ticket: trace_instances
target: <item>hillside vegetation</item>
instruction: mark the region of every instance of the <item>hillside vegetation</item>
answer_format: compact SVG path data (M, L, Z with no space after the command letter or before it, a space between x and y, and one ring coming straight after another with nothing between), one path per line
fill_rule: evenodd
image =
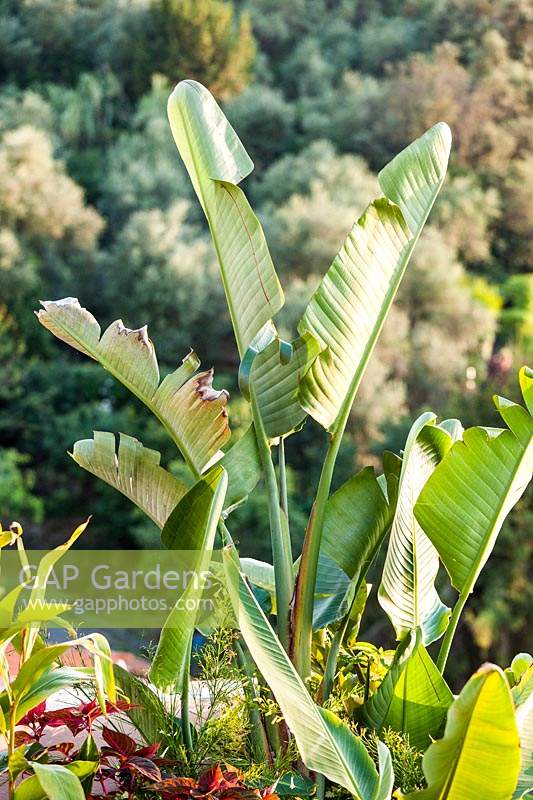
M417 250L362 386L339 462L339 482L386 448L398 451L414 417L427 408L467 424L495 424L495 412L487 401L490 387L509 397L516 393L516 371L533 349L533 276L531 272L533 156L531 102L533 85L531 5L523 0L242 0L0 0L0 517L21 521L35 546L57 543L80 516L95 515L85 546L157 547L158 533L112 491L80 472L66 454L76 440L91 435L93 426L142 436L179 475L183 465L144 410L93 365L52 340L32 316L40 300L75 296L106 324L119 317L133 329L147 323L164 372L174 368L193 344L204 366L217 368L217 388L231 389L238 361L210 239L171 137L165 109L169 89L184 76L200 80L216 95L256 164L245 188L263 223L288 298L279 325L288 336L354 220L378 191L376 173L393 155L440 119L450 124L454 139L449 177ZM532 516L530 496L520 502L505 529L466 617L480 652L463 656L470 668L489 655L502 663L524 646L524 616L532 598L527 572ZM290 439L290 491L299 498L301 523L292 535L301 541L318 473L324 431L308 420L296 451ZM265 495L261 485L233 523L244 554L269 558ZM247 430L246 406L229 401L232 430Z

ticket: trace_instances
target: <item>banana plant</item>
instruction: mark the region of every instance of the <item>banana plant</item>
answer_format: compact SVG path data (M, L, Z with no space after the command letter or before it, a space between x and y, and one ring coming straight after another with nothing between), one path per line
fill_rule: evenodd
M428 654L423 643L423 634L420 628L405 637L396 651L395 657L390 669L378 689L362 707L359 716L360 721L378 732L388 727L401 731L408 736L411 744L422 751L430 744L431 739L436 739L441 733L448 709L454 697L442 676Z
M430 745L424 756L423 766L428 788L408 794L408 800L468 800L474 797L489 797L495 800L508 800L512 795L517 783L520 766L520 754L519 737L511 692L503 672L496 665L486 664L470 679L452 705L449 712L444 736Z
M300 337L318 344L320 351L306 370L294 355L295 345L286 378L278 374L287 367L284 344L279 342L279 359L262 358L254 370L254 362L263 348L278 340L272 318L283 305L283 297L261 227L238 185L254 168L239 138L208 91L195 81L182 81L169 98L168 111L173 136L209 224L249 392L255 429L268 491L277 598L278 633L287 650L289 646L301 675L309 675L314 597L324 517L335 461L354 397L414 247L444 179L452 139L448 127L441 122L388 164L378 177L384 196L371 203L352 229L298 325ZM293 591L292 561L287 514L282 505L271 455L271 441L261 408L262 385L255 371L269 364L273 376L267 387L287 385L303 410L327 428L332 436L309 524L295 588L290 646L289 641L289 607ZM284 424L276 429L277 435L288 435L294 428L288 414Z
M395 782L390 755L380 740L374 764L357 729L364 726L379 737L385 729L394 728L426 751L427 797L464 796L439 794L466 746L476 746L486 727L478 723L476 697L495 698L510 733L517 723L495 667L478 674L455 702L442 673L461 612L505 518L531 478L532 372L524 368L520 379L527 409L499 398L496 403L508 429L463 428L457 420L438 421L430 411L415 421L402 454L384 453L382 475L366 467L331 494L336 459L356 394L413 251L445 178L451 143L449 126L439 122L395 157L378 175L381 193L354 224L311 299L290 342L281 339L274 320L285 300L261 225L239 185L254 167L239 137L210 93L194 80L180 82L168 100L171 131L209 226L236 341L239 389L250 408L252 424L244 436L232 444L228 415L228 393L215 388L213 371L199 371L201 361L193 351L162 381L146 326L130 331L118 319L102 334L97 320L73 298L45 302L37 317L55 336L101 364L155 415L179 451L188 470L179 480L161 465L160 455L131 437L101 431L73 446L74 461L130 498L161 530L164 548L196 550L201 565L218 534L225 547L226 586L240 633L239 649L256 662L252 680L269 687L282 711L286 728L264 727L272 750L284 749L289 728L307 768L318 775L319 795L324 791L324 776L363 800L388 800ZM399 641L397 653L381 685L368 697L348 726L325 707L335 687L338 655L354 624L361 616L367 591L366 575L386 537L390 537L378 596ZM296 435L309 417L328 432L328 443L300 557L293 559L285 461L285 438ZM159 688L182 691L183 743L192 747L187 705L190 646L195 620L171 615L162 635L150 675ZM239 558L231 533L231 511L248 497L262 476L267 489L273 564ZM315 697L310 690L312 639L320 635L329 648ZM442 562L460 596L452 611L441 601L434 582ZM268 619L253 593L259 589L271 596ZM436 664L426 647L444 637ZM515 765L514 740L509 732L508 764ZM505 788L519 777L510 769Z
M531 479L533 464L533 371L524 366L519 377L525 407L496 396L494 402L507 428L487 428L477 427L467 430L431 475L419 496L414 510L415 516L437 551L459 596L438 658L440 669L444 668L461 613L480 573L491 553L502 525L509 512L525 491Z
M439 123L394 158L379 174L379 185L385 195L372 203L354 226L310 302L299 325L300 332L309 331L317 337L324 348L301 383L300 397L303 407L331 434L306 534L301 565L296 584L293 641L296 665L303 676L309 675L312 628L312 601L326 508L336 459L356 393L414 248L444 180L451 144L451 135L447 124Z
M227 474L223 467L215 466L181 499L168 518L162 530L162 542L168 550L176 549L190 551L193 555L192 563L188 565L196 575L201 574L209 568L218 522L221 515L227 487ZM194 628L188 617L179 610L180 605L199 596L202 591L191 581L177 599L161 633L157 651L151 666L150 676L157 686L168 688L178 685L185 688L181 709L183 736L187 749L192 750L191 732L188 717L188 677Z
M429 476L451 447L453 439L461 435L462 429L457 421L447 420L436 426L436 416L426 411L413 425L407 439L399 477L396 507L379 594L379 602L390 617L399 639L420 626L425 644L429 644L440 637L447 628L450 611L441 601L435 588L435 580L439 565L438 553L415 518L414 507L420 493Z
M317 705L313 700L270 625L240 569L233 550L227 548L224 555L228 589L236 611L238 624L252 655L275 694L285 719L295 736L302 758L309 768L318 771L345 788L358 800L384 800L389 797L393 787L393 776L390 754L381 742L378 749L380 772L378 773L361 740L333 713Z
M533 656L528 653L519 653L513 660L509 669L505 671L506 676L511 687L511 692L516 712L516 718L520 741L521 757L519 778L512 800L529 796L533 793Z

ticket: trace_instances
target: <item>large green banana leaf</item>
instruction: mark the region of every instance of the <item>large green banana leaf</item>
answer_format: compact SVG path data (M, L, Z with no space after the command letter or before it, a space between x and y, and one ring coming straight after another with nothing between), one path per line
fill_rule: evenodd
M158 365L153 345L148 336L146 327L135 330L126 329L120 320L113 322L102 335L98 322L74 297L57 301L45 301L37 315L41 324L63 341L97 361L134 394L158 417L178 447L194 474L200 474L230 437L226 407L228 399L227 391L216 391L212 386L213 370L195 374L200 363L194 351L188 354L180 367L160 382Z
M378 477L378 482L391 508L395 510L398 496L399 483L403 461L400 456L390 451L384 451L383 456L383 474Z
M438 551L456 589L462 594L470 592L494 545L505 518L525 490L530 480L533 461L533 418L523 407L500 398L495 398L496 405L509 430L472 428L464 432L463 440L455 443L449 453L433 473L421 493L415 507L415 517ZM521 377L524 395L528 393L533 382L533 375L522 369Z
M513 701L515 705L521 750L521 765L518 782L513 798L520 798L533 795L533 666L531 662L521 673L517 683L512 690ZM516 662L514 658L512 667Z
M253 170L253 164L237 135L209 91L200 84L186 79L177 85L168 101L168 116L175 141L207 218L219 262L228 305L241 358L264 325L283 307L283 293L272 262L261 226L238 184Z
M324 627L339 619L349 610L346 605L352 582L336 562L324 553L320 553L314 601L313 618L313 629L316 630ZM270 598L272 613L276 613L275 578L274 568L271 564L250 558L240 558L240 569L253 586L267 592ZM299 560L293 566L295 575L297 572Z
M445 427L437 426L435 414L427 412L419 417L413 425L407 438L398 487L397 503L379 592L379 602L390 618L400 640L410 631L420 627L423 632L424 644L429 644L440 637L447 627L450 611L441 601L435 587L435 579L440 565L437 551L414 517L414 506L421 491L428 478L452 445L452 439Z
M375 200L355 224L310 302L298 327L299 334L312 333L324 348L301 384L300 398L303 408L332 433L339 421L345 418L373 350L417 240L443 182L447 166L451 142L451 134L446 123L439 123L394 158L379 174L379 182L385 197Z
M172 510L192 485L187 485L160 466L160 454L156 451L146 448L137 439L119 433L119 445L117 454L115 435L109 432L94 431L94 439L79 440L74 446L72 457L80 466L111 485L130 499L161 529L164 525ZM253 490L261 475L258 450L253 426L217 461L228 473L228 489L225 500L224 517L240 505Z
M317 569L313 617L313 628L318 629L344 617L348 613L355 598L390 526L391 518L390 508L372 468L365 468L342 485L327 501L324 524L324 529Z
M116 441L114 433L95 431L93 439L80 440L74 444L72 457L79 465L120 491L139 507L158 527L162 528L176 504L186 494L188 487L159 465L161 455L156 451L146 448L137 439L120 433L118 453L116 451Z
M420 750L424 751L432 740L440 734L445 720L447 711L453 700L453 695L425 648L421 632L419 628L416 632L409 633L398 646L393 663L379 688L363 706L359 714L360 721L380 733L385 728L391 728L408 735L410 744Z
M239 627L255 662L272 690L288 725L295 737L302 759L308 768L322 774L345 788L361 800L375 800L389 798L392 787L392 770L387 749L381 748L381 779L378 774L363 744L336 715L316 705L313 701L262 611L239 568L231 551L225 550L224 559L228 588Z
M269 563L261 561L257 559L244 557L240 559L240 568L250 583L262 589L270 594L275 601L275 578L274 567Z
M186 572L193 577L178 599L162 630L157 650L150 669L149 677L158 688L164 691L179 691L189 666L190 647L197 617L200 609L188 611L189 601L199 601L202 596L202 586L198 579L209 567L217 526L222 512L227 485L227 475L222 466L215 466L181 499L164 526L161 536L166 547L170 548L169 562L172 550L189 551L186 567Z
M389 506L371 467L367 467L344 483L327 501L321 547L321 551L335 561L352 581L356 581L365 575L377 552L382 541L390 526L391 518Z
M271 439L276 439L298 429L302 424L306 416L299 402L299 384L302 377L306 373L320 351L320 344L311 334L305 334L292 342L290 359L284 360L280 357L280 340L276 338L256 355L253 361L250 379L253 385L266 435Z
M533 415L533 370L525 365L520 371L519 376L519 380L522 393L526 407L531 415Z
M516 713L518 729L520 739L521 755L521 763L519 776L517 786L513 798L519 798L524 797L531 793L533 796L533 694L530 694L526 701L517 708Z
M173 510L166 522L161 533L161 540L164 547L170 550L182 550L193 551L198 549L198 542L205 529L214 524L218 524L218 518L213 518L213 503L217 497L216 507L224 501L219 498L227 490L227 473L220 465L216 465L195 484L184 496Z
M502 671L494 665L486 664L470 679L450 708L443 738L430 745L423 758L423 768L428 786L425 790L413 792L407 795L408 800L473 800L477 798L485 800L510 800L516 785L520 766L520 752L518 732L510 689Z
M159 694L150 687L146 681L115 664L114 672L117 685L124 697L128 699L132 706L124 712L139 732L145 742L156 742L160 740L162 727L167 719L168 712Z
M224 516L226 516L233 510L243 503L256 486L261 476L261 464L254 427L251 425L243 436L224 453L218 464L226 470L228 477L228 485L224 507Z
M313 608L313 629L318 630L325 627L342 618L347 614L355 597L356 588L354 583L339 566L336 562L325 553L321 551L319 558Z
M533 664L529 665L521 675L517 683L513 686L512 691L513 699L516 707L518 707L525 703L533 692Z

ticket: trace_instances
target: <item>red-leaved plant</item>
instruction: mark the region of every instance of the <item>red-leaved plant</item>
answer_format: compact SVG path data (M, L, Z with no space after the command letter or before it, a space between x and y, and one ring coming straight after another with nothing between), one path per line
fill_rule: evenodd
M164 800L279 800L272 786L261 789L247 786L242 772L228 765L215 764L198 778L171 776L161 774L161 767L172 767L177 762L158 756L160 743L141 745L130 735L105 725L100 729L104 744L97 750L93 737L93 723L104 714L96 700L78 705L47 711L44 702L31 709L20 722L17 732L17 745L41 746L39 758L47 754L59 763L68 764L80 757L81 752L91 742L98 767L94 775L94 781L100 791L88 795L88 800L99 800L103 797L139 797L144 793L157 794ZM41 741L47 728L65 728L74 736L85 730L88 735L79 748L74 742L58 742L44 745ZM130 709L132 705L124 701L106 704L107 716Z
M279 800L271 787L261 789L248 787L244 782L243 773L226 764L224 771L218 763L202 774L198 780L185 777L176 777L168 778L154 785L153 789L165 800L187 800L191 798L198 800L212 798L219 800L269 800Z
M131 736L119 731L104 727L102 731L102 736L106 744L100 749L100 763L99 776L104 782L110 779L120 786L121 791L126 791L129 795L136 789L143 785L146 781L157 782L161 781L160 765L171 763L166 759L157 758L156 754L160 747L159 743L144 746L140 746Z
M56 728L65 727L75 736L83 730L91 734L94 721L103 716L103 711L96 699L86 703L82 703L77 706L71 706L53 710L46 710L46 702L41 703L29 711L19 722L16 737L17 746L40 741L46 728ZM134 706L125 701L118 701L114 703L106 702L106 715L128 710Z

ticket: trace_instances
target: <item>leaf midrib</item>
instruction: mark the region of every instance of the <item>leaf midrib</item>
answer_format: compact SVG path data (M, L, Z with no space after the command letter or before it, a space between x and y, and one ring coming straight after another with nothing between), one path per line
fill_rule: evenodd
M504 508L507 499L517 476L528 454L533 442L533 437L531 437L528 443L524 448L522 454L511 473L507 486L491 520L490 526L483 540L483 547L479 550L477 558L473 562L472 567L462 588L459 590L462 595L466 593L470 594L480 572L483 558L492 540L494 532ZM520 445L520 441L512 431L509 432Z
M449 791L453 789L453 785L466 749L466 744L474 715L479 701L485 689L487 680L491 680L489 675L481 687L475 699L472 707L472 711L466 725L466 730L463 737L459 742L459 750L453 766L443 788L442 792L439 796L439 800L447 800L449 797Z
M329 726L322 717L318 709L314 704L310 697L308 702L313 705L312 713L315 719L318 723L318 727L323 730L334 753L336 753L340 763L346 776L346 781L355 789L354 794L360 795L363 800L357 777L350 768L350 765L344 755L344 751L338 747L335 737L331 734ZM270 629L264 630L253 621L254 634L260 638L267 636L268 649L263 643L263 647L271 651L273 657L279 665L280 658L282 657L283 671L291 683L297 683L301 692L307 693L307 689L297 674L293 673L293 669L283 650L283 654L272 650L269 640L271 633ZM250 591L245 577L240 573L239 575L241 583L245 589L248 602L252 604L252 608L257 612L256 602L250 598ZM255 618L250 614L252 620Z
M444 176L439 182L432 193L428 209L412 239L406 244L404 255L394 273L393 279L390 283L372 333L368 340L347 392L336 417L327 430L333 434L339 429L343 430L346 423L362 377L379 337L400 283L402 279L414 248L415 247L444 180ZM410 230L401 208L384 193L388 200L396 206L407 229Z
M194 147L192 146L188 128L186 115L184 114L180 102L177 106L182 122L182 126L198 181L198 185L201 195L201 201L209 226L215 251L220 267L220 271L230 315L240 356L244 357L245 349L232 296L228 284L222 257L211 212L209 210L203 183L206 179L214 185L223 183L206 175L199 169ZM246 225L243 226L254 256L257 270L259 275L259 270L252 241ZM261 285L270 306L270 301L267 296L260 276ZM230 193L226 189L227 194L231 197Z
M184 444L176 433L161 414L154 403L145 395L136 388L134 384L122 375L110 365L109 361L96 349L89 345L69 329L63 325L60 319L56 318L54 321L66 334L77 342L89 355L116 379L121 383L150 410L163 426L182 454L189 468L197 480L200 476L200 472L191 458ZM101 342L101 334L98 340L98 346Z

